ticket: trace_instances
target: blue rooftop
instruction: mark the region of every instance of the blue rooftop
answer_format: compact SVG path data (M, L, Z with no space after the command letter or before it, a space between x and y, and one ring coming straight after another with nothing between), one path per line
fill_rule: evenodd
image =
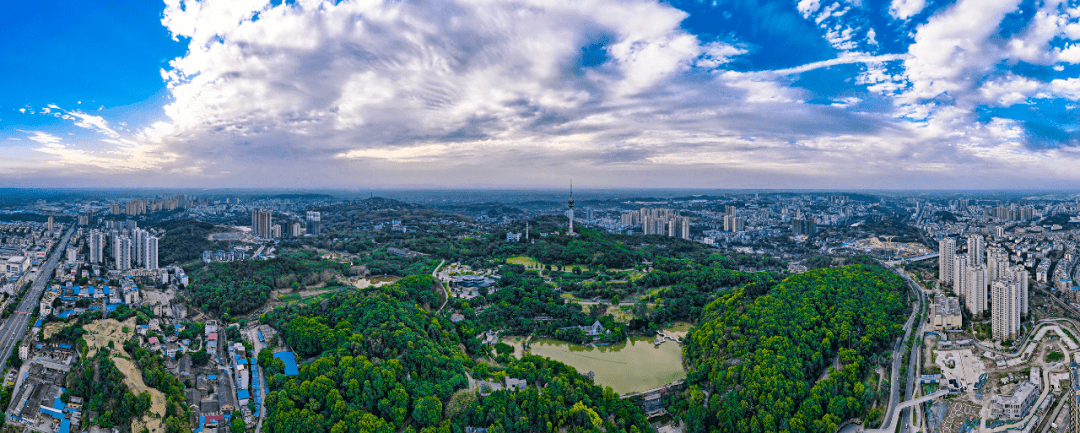
M299 373L297 366L295 355L293 352L278 352L273 355L276 359L281 359L285 365L284 374L288 376L298 375Z
M249 392L248 390L242 389L238 389L237 393L238 399L243 400L243 399L247 399L250 397Z
M35 321L34 327L41 327L42 325L42 321L43 320L39 319Z
M60 427L58 431L58 433L70 433L70 420L64 418L61 422Z

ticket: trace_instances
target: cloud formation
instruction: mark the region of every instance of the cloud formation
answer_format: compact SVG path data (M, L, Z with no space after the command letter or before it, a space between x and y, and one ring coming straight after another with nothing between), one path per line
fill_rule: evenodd
M857 2L804 0L785 4L817 31L802 37L821 39L831 51L819 60L783 69L755 68L749 57L766 49L731 33L722 38L694 35L685 24L695 13L652 0L551 0L300 1L275 5L266 0L167 0L161 24L189 50L160 71L172 99L163 107L165 117L127 132L103 117L54 106L19 109L62 118L101 137L91 144L28 135L64 164L161 172L182 183L292 186L435 185L544 185L570 176L602 186L931 187L1028 186L1051 186L1080 177L1060 162L1076 160L1076 122L1033 119L1025 107L1080 98L1080 79L1063 73L1065 65L1080 63L1080 7L1062 0L1044 0L1032 16L1020 16L1020 0L963 0L934 10L921 0L893 0L887 11L874 11Z

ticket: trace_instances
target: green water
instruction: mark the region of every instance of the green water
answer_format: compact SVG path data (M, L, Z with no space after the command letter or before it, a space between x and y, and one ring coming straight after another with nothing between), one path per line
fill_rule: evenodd
M682 348L677 344L669 341L657 347L653 345L653 337L633 337L629 342L617 345L602 347L592 347L545 339L533 339L530 344L532 354L546 357L562 362L575 368L582 373L595 372L595 384L611 387L620 394L643 391L661 386L685 378L686 374L682 367ZM515 346L515 355L520 356L524 338L506 337L502 341Z

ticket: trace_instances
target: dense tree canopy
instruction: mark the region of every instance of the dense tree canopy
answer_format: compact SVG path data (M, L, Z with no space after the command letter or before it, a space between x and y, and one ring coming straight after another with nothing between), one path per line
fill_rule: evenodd
M145 413L151 407L151 396L145 391L136 397L123 382L124 376L110 358L110 351L103 350L91 357L84 358L68 373L66 394L83 398L85 409L98 414L97 418L89 420L104 428L121 427L129 425L132 419Z
M269 298L273 289L292 287L293 283L302 284L316 284L324 282L335 275L348 273L349 265L336 262L322 260L312 251L297 251L283 254L269 260L254 260L201 264L188 269L191 278L189 290L193 303L204 310L217 314L228 313L232 315L246 314L262 306Z
M886 349L900 335L905 316L907 296L900 277L878 266L851 265L845 267L812 271L787 278L763 295L753 298L742 288L726 293L705 308L701 325L690 333L685 353L693 369L688 380L699 383L714 394L705 408L699 404L690 409L690 432L705 432L709 426L732 432L788 431L793 433L812 432L833 432L842 420L865 415L874 396L873 386L864 382L870 369L867 358ZM817 380L835 359L842 367L821 381Z

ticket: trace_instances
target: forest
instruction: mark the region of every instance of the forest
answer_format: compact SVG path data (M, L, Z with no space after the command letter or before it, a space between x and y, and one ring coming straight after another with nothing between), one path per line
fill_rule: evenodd
M137 396L123 383L124 376L110 358L110 351L102 350L91 357L85 357L78 362L67 376L67 384L66 391L61 397L66 403L71 396L81 397L87 411L98 414L96 418L89 421L107 429L117 426L121 428L130 425L131 420L145 413L151 407L151 398L149 393L144 391Z
M209 235L214 232L214 225L209 223L187 218L170 220L155 224L151 227L165 230L165 234L159 239L159 264L163 266L186 263L200 259L203 251L227 248L228 242L217 242L209 240Z
M726 292L706 307L699 326L690 332L684 352L691 369L687 379L713 394L706 407L699 401L688 410L689 432L723 431L739 432L787 431L792 433L813 432L832 433L844 419L867 416L870 404L877 397L875 387L868 379L872 360L890 346L900 334L909 306L901 278L879 266L851 265L845 267L817 270L789 277L763 294L754 297L743 288ZM842 366L822 380L817 380L836 361Z
M273 289L288 288L299 289L304 286L319 284L325 282L335 275L349 273L349 265L320 259L316 252L300 250L281 254L272 259L263 261L253 260L199 264L187 270L190 277L190 285L187 291L193 304L206 311L218 314L243 315L260 307L269 299Z

